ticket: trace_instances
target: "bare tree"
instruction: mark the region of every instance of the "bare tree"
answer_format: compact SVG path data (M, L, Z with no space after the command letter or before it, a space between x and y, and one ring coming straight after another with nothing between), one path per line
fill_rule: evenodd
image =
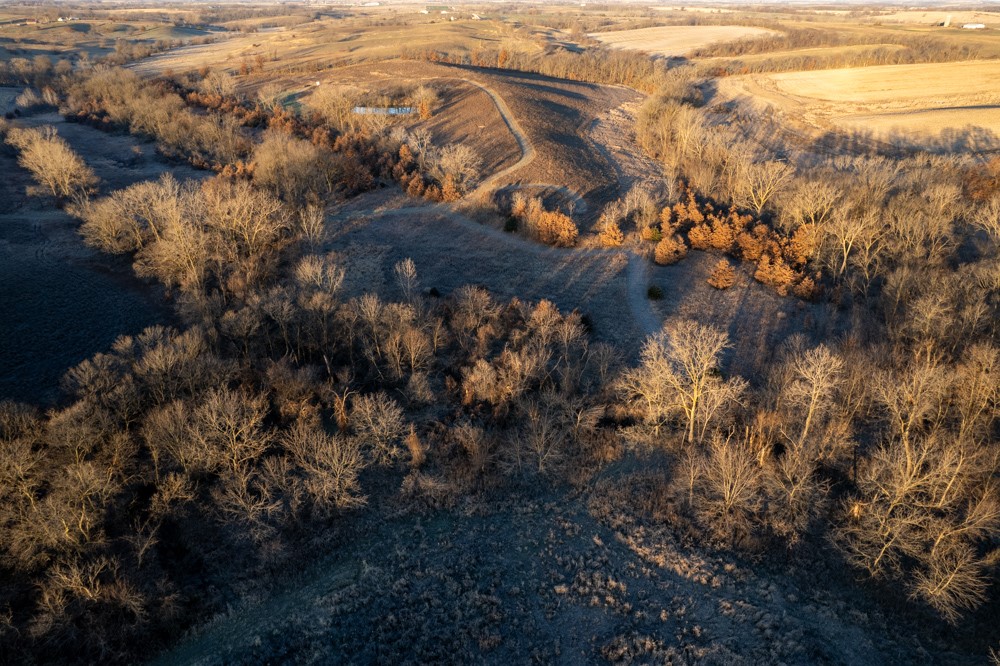
M253 151L254 171L254 181L285 200L301 206L309 201L326 195L330 189L324 164L325 155L314 144L290 136L283 132L269 131Z
M799 446L804 446L811 434L811 430L825 415L834 399L840 382L843 369L843 362L823 344L815 348L796 355L790 361L793 372L793 378L784 392L784 398L800 409L801 431L790 439Z
M683 473L685 477L691 479L690 497L693 510L700 523L706 527L715 538L734 545L751 533L763 503L761 470L750 450L741 442L715 436L699 455L689 456L685 464L692 467Z
M980 228L987 232L994 241L1000 240L1000 194L996 194L986 202L974 208L971 215L972 222Z
M231 95L235 92L236 86L236 81L234 77L225 70L212 70L208 74L201 82L199 87L203 93L225 96Z
M359 95L355 89L325 85L315 89L306 100L309 107L314 110L325 121L339 131L343 132L356 131L360 125L360 116L354 113L354 108L357 104Z
M472 185L479 174L482 161L473 149L464 144L450 144L438 150L431 171L439 181L444 182L448 177L452 178L457 185L466 190Z
M213 454L215 465L219 468L226 468L248 483L244 469L258 460L271 444L274 435L263 425L267 412L267 401L262 397L253 395L241 390L234 391L224 388L211 391L200 406L195 408L190 437Z
M355 398L350 415L351 428L360 442L369 452L375 462L385 464L397 458L399 454L398 442L404 433L405 424L403 410L385 392L372 395L366 395Z
M340 509L362 505L365 500L362 494L358 476L365 463L357 442L345 436L331 436L317 427L299 423L282 436L282 443L292 456L303 477L302 484L314 507L322 515Z
M98 182L93 170L88 167L81 157L57 134L54 128L47 126L40 129L15 129L8 132L7 142L20 150L18 161L20 165L32 172L39 184L49 190L53 196L60 198L82 197L87 195Z
M735 174L735 200L753 210L758 217L762 214L763 210L780 191L787 181L792 177L794 170L790 164L777 161L749 161L739 166Z
M257 92L257 100L266 111L271 112L282 106L282 99L284 96L284 90L278 83L266 83L259 88Z
M685 439L690 445L706 432L710 421L718 412L719 404L708 410L705 403L724 402L714 400L722 393L730 400L740 392L717 376L721 353L729 346L727 335L717 329L688 320L680 320L666 323L662 331L648 339L643 348L640 366L623 374L620 386L627 397L640 403L646 422L659 429L675 414L680 413L685 424Z
M150 243L160 240L168 226L182 224L184 216L191 214L190 200L193 194L189 188L184 188L168 173L156 181L145 181L114 192L106 197L89 203L82 211L83 223L81 231L86 241L106 252L117 253L137 251Z
M419 292L419 284L416 266L412 259L407 258L394 265L394 271L397 282L407 302L414 303Z
M834 184L825 180L815 180L797 179L782 195L780 205L780 215L779 220L786 233L791 233L796 228L805 224L811 224L821 228L830 220L842 195L838 187Z

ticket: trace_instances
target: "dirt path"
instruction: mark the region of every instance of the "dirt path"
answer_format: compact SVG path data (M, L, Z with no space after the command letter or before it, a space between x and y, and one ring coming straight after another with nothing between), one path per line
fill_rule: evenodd
M514 117L506 103L494 90L482 84L467 78L462 78L461 80L480 89L488 95L496 106L510 132L514 137L522 154L521 159L514 164L493 174L482 182L470 196L476 196L487 191L498 180L528 165L534 160L536 152L528 138Z
M627 270L627 291L630 310L640 331L647 336L657 333L661 327L661 321L651 307L647 293L650 283L650 269L649 260L635 252L630 252Z

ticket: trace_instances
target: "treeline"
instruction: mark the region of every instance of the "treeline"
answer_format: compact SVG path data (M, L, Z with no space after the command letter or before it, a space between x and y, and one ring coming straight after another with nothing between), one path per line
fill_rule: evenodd
M199 114L187 108L183 98L159 85L144 82L133 72L121 68L96 67L68 88L64 110L68 117L113 129L124 129L157 139L159 151L168 156L189 160L196 166L220 168L246 159L253 145L241 129L241 120L230 115L216 114Z
M481 159L464 145L435 146L426 130L410 132L392 125L389 115L353 113L355 105L364 98L354 90L329 87L313 94L308 115L290 114L279 102L279 92L264 87L255 101L234 97L234 77L228 73L205 70L197 83L189 80L146 82L128 70L99 67L69 88L63 110L72 118L110 129L121 128L156 139L161 154L233 176L253 176L285 198L316 203L329 197L351 195L372 188L379 179L398 182L409 194L437 201L455 201L468 191L479 177ZM423 118L430 118L437 105L437 93L424 86L405 92Z
M578 53L557 47L550 47L541 53L531 54L501 47L497 49L480 48L470 55L446 53L416 49L403 49L402 57L425 61L498 68L536 73L564 79L626 86L648 93L670 83L673 78L665 61L654 59L642 53L598 47L590 47Z
M782 144L774 135L782 130L756 119L714 114L699 106L696 78L672 91L664 90L650 97L638 116L638 142L664 165L668 183L685 182L696 196L684 202L686 195L673 186L683 208L686 205L701 208L699 213L675 213L674 220L701 218L687 231L686 238L676 239L674 250L664 256L684 254L677 242L697 247L708 247L756 261L769 257L763 273L772 277L764 281L775 286L790 283L776 275L790 276L786 267L808 266L811 271L822 270L822 283L840 293L839 287L864 298L876 292L901 266L971 266L970 260L985 261L991 250L983 244L983 203L997 196L996 167L973 158L919 155L897 158L868 154L817 159L813 154L797 162L789 148L782 154L772 152L771 146ZM706 205L720 211L734 205L739 215L751 215L747 222L734 225L722 219L743 219L717 215L715 222ZM756 235L765 246L774 242L792 251L758 253L759 244L739 241ZM613 214L604 223L621 222ZM647 215L646 227L657 223Z
M9 60L0 60L0 85L13 85L30 86L39 89L52 85L60 79L64 80L73 73L73 64L69 59L61 58L53 62L52 58L46 55L38 55L31 59L16 57Z
M186 45L211 43L215 38L208 36L197 38L149 41L120 39L115 40L113 52L92 60L87 52L83 51L71 57L61 57L55 60L51 56L40 54L31 58L15 57L8 60L0 60L0 85L20 85L31 86L38 89L49 86L66 87L70 77L77 71L85 72L95 65L120 66L171 49Z

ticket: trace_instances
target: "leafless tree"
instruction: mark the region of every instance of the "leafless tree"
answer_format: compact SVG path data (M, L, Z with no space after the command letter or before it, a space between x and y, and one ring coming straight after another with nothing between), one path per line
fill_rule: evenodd
M408 258L397 263L394 267L394 271L398 285L403 293L405 300L410 303L414 303L419 292L419 284L416 266L412 259Z
M383 392L378 394L358 396L354 399L350 416L350 425L356 437L377 464L386 464L397 458L400 452L397 444L404 433L405 424L403 411L396 402Z
M691 494L692 508L699 521L716 539L735 545L750 534L758 517L763 501L761 470L749 449L740 442L715 436L700 454L689 456L685 464L693 467L682 474L692 480Z
M321 514L327 514L335 510L358 506L364 503L358 476L364 465L364 460L357 442L342 435L331 436L318 427L299 423L283 435L282 443L292 456L303 477L302 484L314 507Z
M625 395L641 405L646 422L658 429L676 414L680 414L685 425L685 438L689 445L707 431L710 421L718 411L720 404L713 404L730 400L740 392L717 376L721 353L729 346L728 338L722 331L688 320L667 322L661 332L649 338L643 348L640 366L624 373L621 380L621 388ZM727 396L725 400L716 400L721 394Z
M47 126L40 129L13 129L8 134L6 141L20 150L18 161L20 165L32 172L37 181L55 197L64 198L85 197L99 181L93 171L83 160L56 132L54 128Z
M793 167L788 163L776 161L748 161L738 167L734 175L735 181L734 199L754 211L756 215L760 216L767 205L771 202L794 173Z

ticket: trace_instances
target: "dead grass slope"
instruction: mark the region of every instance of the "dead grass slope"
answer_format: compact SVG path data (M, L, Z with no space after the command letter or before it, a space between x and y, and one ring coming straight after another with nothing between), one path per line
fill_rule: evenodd
M820 552L807 563L793 560L748 561L683 545L670 526L649 513L624 509L654 490L663 470L635 472L626 463L582 493L564 489L475 498L452 510L425 513L402 501L357 517L367 529L342 535L337 552L269 589L260 588L155 660L155 664L358 663L415 661L421 663L556 663L811 664L960 663L964 658L948 651L940 634L920 630L917 622L869 603Z

